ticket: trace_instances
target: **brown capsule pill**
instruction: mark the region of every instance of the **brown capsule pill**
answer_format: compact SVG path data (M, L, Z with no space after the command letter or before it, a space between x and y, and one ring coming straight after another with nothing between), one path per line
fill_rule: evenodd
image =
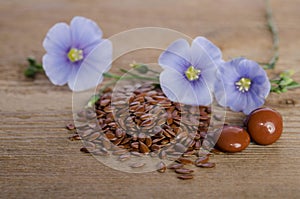
M282 133L283 129L283 123L282 116L276 111L272 109L268 108L261 108L254 110L248 117L246 123L247 121L247 129L253 141L261 145L268 145L273 143L277 141L280 137Z
M243 128L235 126L224 126L221 133L219 138L216 144L217 147L224 152L239 152L243 150L248 146L250 142L250 138L248 134Z

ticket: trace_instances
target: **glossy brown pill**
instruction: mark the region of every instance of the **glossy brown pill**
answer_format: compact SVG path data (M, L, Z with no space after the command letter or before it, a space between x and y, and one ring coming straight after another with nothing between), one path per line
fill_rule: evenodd
M253 141L257 143L258 144L264 145L268 145L273 143L277 141L280 137L282 133L283 127L283 121L281 115L276 111L272 109L268 108L262 108L254 110L248 117L247 122L247 130L251 137Z
M224 152L239 152L243 150L248 146L250 142L250 138L248 134L243 128L235 126L224 126L219 138L216 144L217 147Z

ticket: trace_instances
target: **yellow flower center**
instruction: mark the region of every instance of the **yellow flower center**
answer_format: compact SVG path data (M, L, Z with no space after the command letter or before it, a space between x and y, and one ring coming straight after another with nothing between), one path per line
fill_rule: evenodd
M83 59L83 51L79 49L75 48L71 48L67 55L69 59L71 62L75 62L79 61Z
M248 78L241 78L240 80L235 83L235 85L238 87L236 88L240 90L239 91L243 92L247 91L245 92L249 91L251 84L251 80Z
M200 76L201 71L197 69L193 66L190 66L185 72L185 74L188 79L189 80L191 81L199 79L199 74Z

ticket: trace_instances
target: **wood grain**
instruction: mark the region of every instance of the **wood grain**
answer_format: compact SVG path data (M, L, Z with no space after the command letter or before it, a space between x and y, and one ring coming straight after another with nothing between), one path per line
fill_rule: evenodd
M192 0L186 1L164 0L141 1L137 0L90 1L80 0L46 0L42 1L30 0L0 1L0 122L0 198L299 198L300 174L300 119L299 104L300 88L281 95L271 94L265 105L275 108L284 116L284 133L278 142L269 146L259 146L252 143L243 153L215 155L212 160L218 164L214 169L196 169L195 174L196 178L189 181L179 181L173 172L159 173L155 172L139 174L124 173L107 167L89 155L80 152L81 143L68 141L68 132L64 127L67 122L72 121L72 94L67 87L54 87L44 75L39 75L34 82L23 77L23 71L26 67L26 56L34 55L39 61L44 53L41 43L48 29L57 22L62 21L69 22L73 16L80 15L94 19L103 29L105 38L132 28L148 26L156 26L174 29L193 37L200 35L206 36L222 49L224 60L241 55L260 62L268 61L271 54L271 38L265 24L264 1L260 0L249 1L245 0ZM276 71L270 72L270 76L282 70L295 69L295 79L300 82L299 33L299 0L273 0L271 3L279 29L280 39L280 58ZM156 62L158 52L150 54L142 53L128 55L116 61L116 66L120 65L125 66L133 60L144 62ZM239 125L244 117L240 114L228 112L227 120ZM294 105L284 103L290 99L294 99Z

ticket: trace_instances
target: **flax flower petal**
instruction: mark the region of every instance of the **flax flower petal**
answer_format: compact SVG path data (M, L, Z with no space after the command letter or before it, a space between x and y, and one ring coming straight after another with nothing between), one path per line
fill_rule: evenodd
M183 39L179 39L172 43L167 49L167 50L162 53L159 58L159 65L163 68L169 68L174 69L181 73L182 73L191 65L190 61L191 57L190 52L190 47L187 41Z
M95 47L92 51L86 58L81 65L78 71L74 71L74 75L71 76L68 82L68 84L71 90L76 91L81 91L95 87L100 83L102 82L103 78L102 74L110 69L111 65L112 57L112 45L111 41L107 40L103 40L100 44Z

